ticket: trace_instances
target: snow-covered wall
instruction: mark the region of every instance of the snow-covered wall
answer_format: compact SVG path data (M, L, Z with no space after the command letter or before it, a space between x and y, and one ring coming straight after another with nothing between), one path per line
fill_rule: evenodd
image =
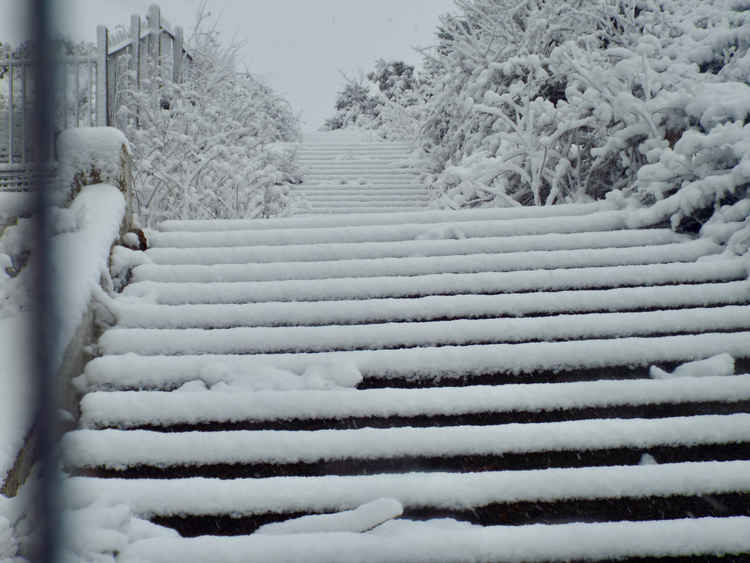
M84 128L62 132L58 143L59 165L52 216L54 233L51 243L55 255L54 273L59 301L58 310L48 312L50 322L56 326L57 344L51 352L64 389L85 360L83 350L92 336L93 316L91 312L92 296L109 277L110 249L128 223L128 201L131 188L129 151L126 139L120 131L110 128ZM23 350L29 334L28 328L34 304L30 294L33 267L16 264L12 257L34 252L31 242L30 220L24 219L4 230L0 236L0 257L6 256L12 276L3 269L0 281L0 478L4 494L13 494L28 470L17 463L19 453L28 441L32 425L29 407L33 398L30 365L30 350ZM28 212L30 196L0 199L1 215L13 222L13 216Z

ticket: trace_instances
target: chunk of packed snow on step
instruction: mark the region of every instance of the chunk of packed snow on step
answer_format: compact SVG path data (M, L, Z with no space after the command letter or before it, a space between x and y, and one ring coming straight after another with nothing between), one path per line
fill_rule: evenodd
M353 510L329 514L305 516L277 523L273 523L262 526L256 531L257 534L272 535L329 532L363 532L370 530L383 523L399 516L403 513L403 506L396 499L381 498L364 504Z
M321 380L326 383L328 387L347 387L352 388L357 386L363 379L362 374L354 363L345 361L328 361L314 364L305 369L303 376L315 380Z
M706 359L684 363L679 366L671 373L665 371L655 366L651 366L649 370L650 376L655 379L660 379L686 377L727 376L734 374L735 366L735 360L730 354L724 353Z
M639 465L654 465L658 464L658 463L655 458L651 455L647 453L643 453L641 457L639 463Z
M354 387L361 382L362 376L355 364L345 361L325 361L308 365L301 375L293 371L262 364L254 365L251 370L244 370L221 362L208 364L199 370L199 378L214 391L228 392L249 391L270 391L315 390ZM193 384L187 390L197 389L197 384Z
M414 532L432 532L438 534L446 532L457 531L472 529L480 529L485 527L470 522L457 520L452 518L438 518L424 521L417 521L405 519L395 519L389 520L367 532L369 535L388 536L408 535Z
M419 234L415 238L415 240L431 240L452 239L457 240L466 239L467 235L459 228L454 226L446 227L431 229Z
M179 392L186 392L190 393L207 391L208 388L204 381L200 380L195 380L187 382L174 391Z

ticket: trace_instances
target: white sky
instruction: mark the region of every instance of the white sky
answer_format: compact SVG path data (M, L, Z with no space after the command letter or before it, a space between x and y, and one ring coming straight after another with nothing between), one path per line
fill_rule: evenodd
M251 72L262 77L293 104L295 111L301 112L305 129L315 129L332 114L336 91L344 85L339 70L356 75L359 71L368 72L377 58L400 59L415 64L421 59L412 47L432 45L439 14L453 10L453 0L209 0L210 9L219 17L219 28L226 42L233 38L246 42L240 62ZM144 15L153 0L58 0L59 26L64 34L75 40L95 41L97 23L113 28L119 25L127 26L132 13ZM0 0L0 42L18 44L25 36L20 10L25 0ZM193 21L198 0L160 0L159 4L164 18L176 25L182 25L188 34Z

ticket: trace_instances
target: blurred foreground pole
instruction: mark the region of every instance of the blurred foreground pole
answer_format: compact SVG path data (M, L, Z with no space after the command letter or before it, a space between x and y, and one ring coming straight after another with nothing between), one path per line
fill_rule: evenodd
M56 88L54 54L51 36L53 0L30 0L27 6L33 44L33 89L34 95L31 127L34 159L35 216L32 258L34 271L33 282L34 308L32 350L36 393L35 424L39 447L38 452L39 481L34 500L33 515L39 535L32 561L50 563L58 561L60 538L60 512L57 459L57 384L55 374L54 356L57 349L57 306L53 276L53 250L51 244L52 231L50 207L52 180L45 168L53 158L54 97Z

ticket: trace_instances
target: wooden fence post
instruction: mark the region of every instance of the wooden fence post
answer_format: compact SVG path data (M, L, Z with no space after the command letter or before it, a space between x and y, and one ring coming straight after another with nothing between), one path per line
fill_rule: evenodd
M141 20L139 15L131 15L130 36L131 41L130 50L130 70L134 72L135 76L135 89L140 89L141 69Z
M176 83L181 83L183 75L183 28L178 26L179 27L175 27L174 38L172 49L173 51L173 81Z
M158 67L160 63L161 49L160 50L161 38L160 39L161 32L160 10L159 6L152 4L148 10L148 21L150 29L150 46L151 50L150 55L153 59L156 67Z
M97 28L97 64L96 87L96 125L100 127L109 126L108 103L108 71L107 67L108 61L108 29L104 26L100 24Z
M161 32L160 9L157 5L153 4L148 8L148 21L150 29L149 40L151 63L152 68L150 72L154 73L150 77L151 81L152 99L153 109L159 108L159 94L158 77L160 77L161 41Z

